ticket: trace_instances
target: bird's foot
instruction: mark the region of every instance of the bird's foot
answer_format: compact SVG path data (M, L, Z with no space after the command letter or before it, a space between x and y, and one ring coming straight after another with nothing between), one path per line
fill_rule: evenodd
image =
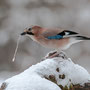
M65 52L61 51L59 54L59 57L62 57L64 59L68 59L68 58Z
M58 57L62 57L64 59L68 59L67 55L62 51L60 51L62 52L52 51L46 55L43 59L44 60L50 58Z

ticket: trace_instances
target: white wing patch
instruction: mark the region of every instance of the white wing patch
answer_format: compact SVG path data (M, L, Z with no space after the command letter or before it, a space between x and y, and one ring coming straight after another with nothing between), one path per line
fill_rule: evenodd
M69 35L69 32L65 32L65 35Z

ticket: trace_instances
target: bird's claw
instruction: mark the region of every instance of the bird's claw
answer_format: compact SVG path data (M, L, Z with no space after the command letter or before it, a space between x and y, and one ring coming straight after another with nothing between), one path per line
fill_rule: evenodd
M59 53L59 57L62 57L64 59L68 59L67 55L62 51Z
M44 60L49 58L60 57L64 59L68 59L67 55L62 51L58 53L57 51L53 51L52 53L52 51L46 55L43 59Z

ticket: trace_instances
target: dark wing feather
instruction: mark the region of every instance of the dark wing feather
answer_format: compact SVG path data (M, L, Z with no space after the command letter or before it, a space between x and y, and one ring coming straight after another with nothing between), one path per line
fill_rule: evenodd
M65 30L57 34L60 35L64 36L67 35L74 35L79 33L73 31L67 30Z

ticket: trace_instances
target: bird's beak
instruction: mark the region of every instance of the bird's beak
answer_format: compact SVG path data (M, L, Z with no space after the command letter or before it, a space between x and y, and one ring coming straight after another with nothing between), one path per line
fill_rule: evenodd
M27 35L34 35L34 33L33 33L28 30L23 30L25 31L21 33L21 37L23 35L29 34Z
M26 35L28 31L29 30L23 30L25 31L20 34L22 35Z

